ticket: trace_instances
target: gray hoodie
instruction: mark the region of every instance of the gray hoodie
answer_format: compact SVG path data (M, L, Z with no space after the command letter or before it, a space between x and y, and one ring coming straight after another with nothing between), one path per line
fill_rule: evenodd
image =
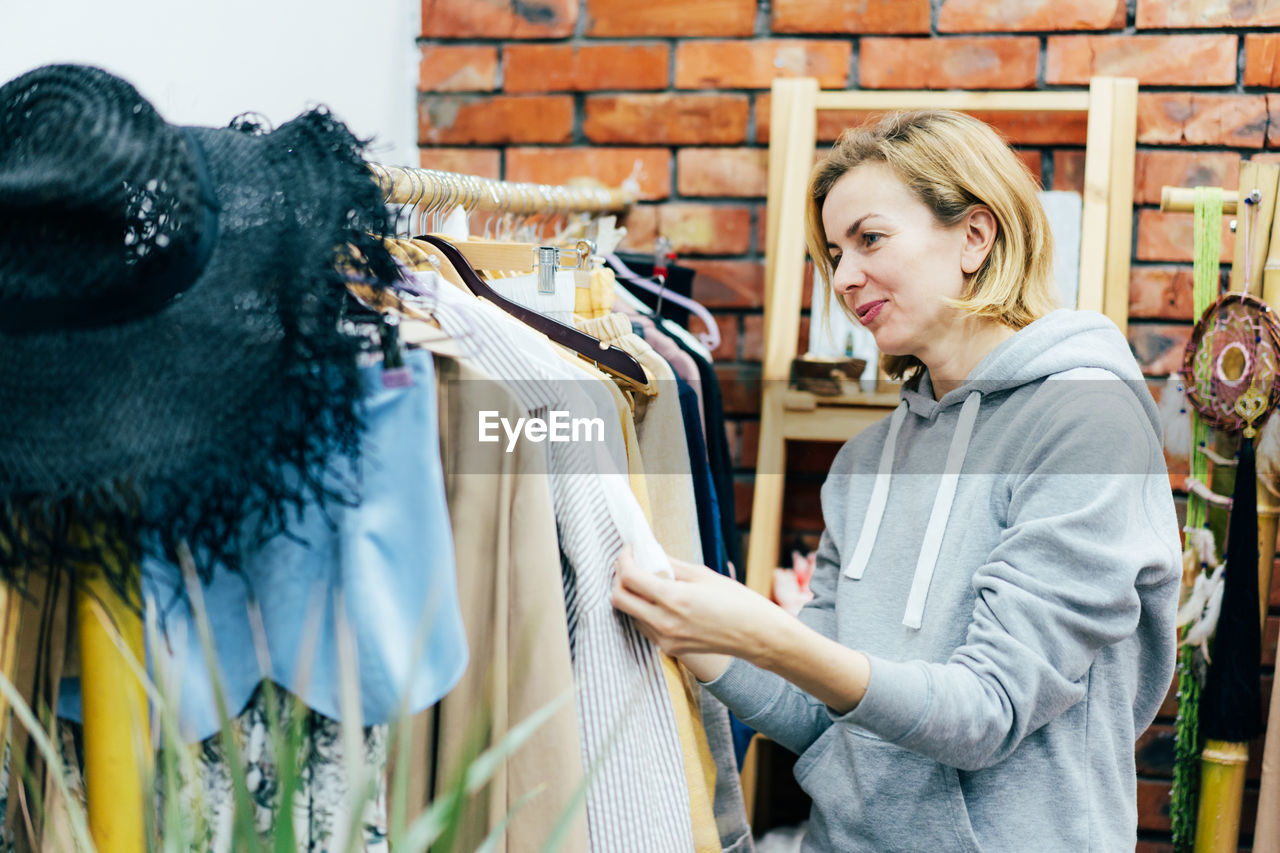
M841 449L821 492L825 524L812 583L816 599L800 613L805 624L870 657L870 681L861 704L843 717L781 678L737 659L709 688L746 722L800 755L794 775L814 802L804 851L1133 851L1136 838L1135 738L1151 723L1171 683L1175 659L1175 619L1181 563L1177 523L1161 447L1156 408L1123 336L1103 315L1062 309L1022 329L987 355L961 387L935 401L927 374L889 418L857 435Z

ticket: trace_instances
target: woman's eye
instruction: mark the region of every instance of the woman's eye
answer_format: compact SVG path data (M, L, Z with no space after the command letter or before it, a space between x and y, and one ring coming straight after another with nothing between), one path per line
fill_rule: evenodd
M863 233L864 245L870 246L875 244L883 235L873 232Z
M838 268L841 260L842 256L841 254L831 254L831 263L833 268Z

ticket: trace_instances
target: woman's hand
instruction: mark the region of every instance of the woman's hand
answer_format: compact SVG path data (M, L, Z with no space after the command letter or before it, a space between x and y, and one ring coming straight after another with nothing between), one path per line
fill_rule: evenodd
M677 657L703 683L721 676L734 656L779 674L842 715L861 701L870 677L870 662L862 652L851 649L812 630L775 604L741 584L704 567L671 559L676 579L670 580L638 567L628 546L618 557L612 598L615 608L632 616L641 632L665 652Z
M668 580L636 565L631 549L627 546L617 560L612 601L617 609L632 616L642 633L664 652L677 657L702 681L710 681L720 675L730 662L730 655L750 660L762 650L770 635L770 625L776 625L779 619L790 619L779 607L741 584L706 567L671 559L676 579Z

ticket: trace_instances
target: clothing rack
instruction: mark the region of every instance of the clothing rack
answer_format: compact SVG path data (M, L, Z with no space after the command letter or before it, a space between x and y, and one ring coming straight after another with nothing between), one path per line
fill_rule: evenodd
M469 211L482 211L520 215L586 213L599 214L628 212L635 203L635 194L627 189L585 185L552 185L522 182L511 182L437 170L370 163L369 167L380 186L388 203L445 208L461 205Z

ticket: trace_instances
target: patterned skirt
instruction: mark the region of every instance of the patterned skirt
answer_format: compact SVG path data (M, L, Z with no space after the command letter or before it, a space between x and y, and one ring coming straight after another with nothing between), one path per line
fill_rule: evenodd
M374 726L344 733L341 723L307 709L296 697L279 687L270 692L259 686L247 707L231 723L239 760L228 757L221 735L181 748L185 754L167 754L164 749L157 754L155 832L166 850L187 850L202 853L228 853L245 849L244 832L255 832L271 850L281 834L291 830L298 853L388 853L386 792L387 726ZM81 731L77 725L62 720L60 741L68 785L83 810ZM237 773L243 778L252 819L237 826L235 784ZM53 810L44 837L70 837L66 827L55 826L66 817ZM293 744L292 770L277 752L277 745ZM0 796L7 797L8 763L6 759ZM282 794L292 787L289 804L281 806Z

